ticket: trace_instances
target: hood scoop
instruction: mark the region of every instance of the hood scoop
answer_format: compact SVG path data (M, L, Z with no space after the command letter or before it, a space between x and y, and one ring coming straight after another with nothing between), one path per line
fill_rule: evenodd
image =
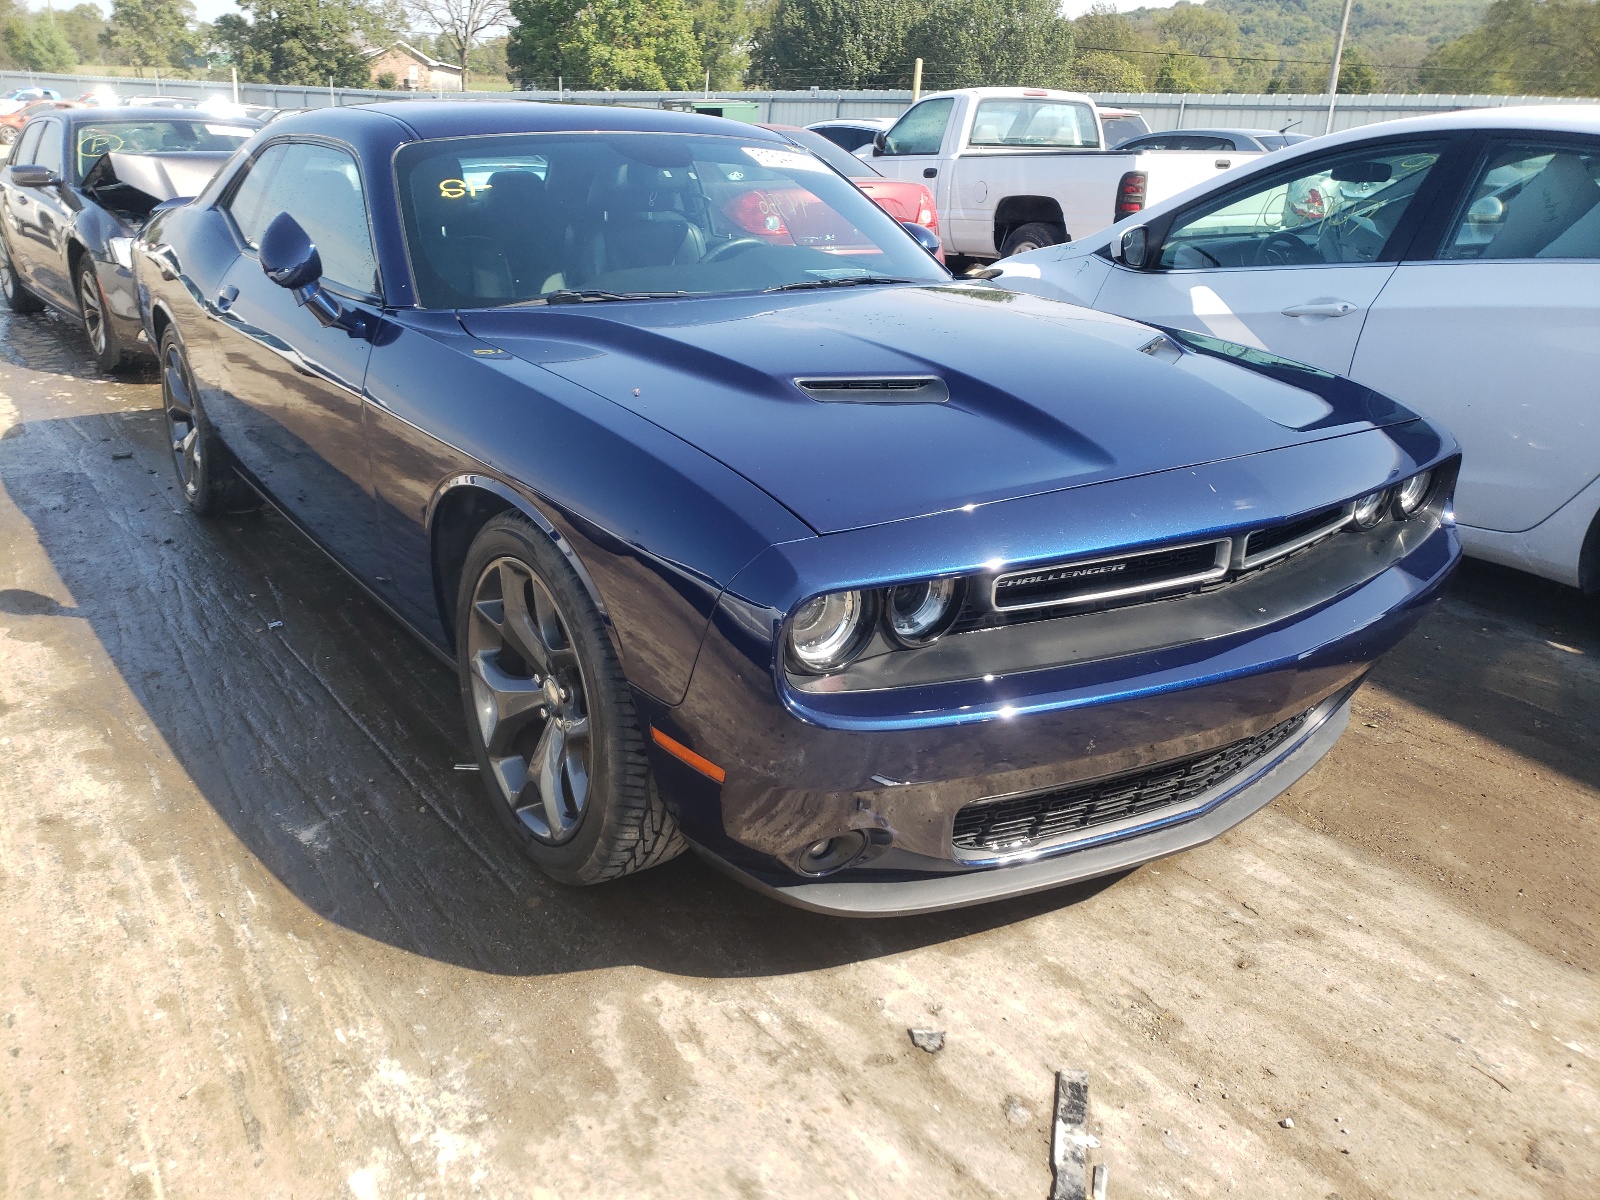
M793 380L797 387L815 401L864 404L944 404L950 399L949 390L943 380L935 376L919 376L880 375L840 377L804 377Z

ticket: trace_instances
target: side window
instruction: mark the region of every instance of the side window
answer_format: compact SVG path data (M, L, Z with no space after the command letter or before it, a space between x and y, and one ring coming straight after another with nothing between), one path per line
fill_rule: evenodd
M1362 263L1376 260L1441 154L1437 145L1415 145L1354 151L1318 159L1231 192L1215 203L1180 216L1162 243L1159 266L1172 269Z
M231 198L223 206L233 219L242 237L254 249L258 244L259 238L270 218L263 215L264 204L270 190L272 178L278 170L289 147L285 143L270 146L258 155L246 169L242 181L237 185Z
M1446 259L1600 259L1600 145L1591 148L1565 144L1503 143L1486 153L1439 256Z
M40 138L34 160L36 164L49 168L58 177L64 173L65 166L62 143L62 127L59 121L46 121L41 123Z
M32 164L36 153L43 125L37 122L29 125L25 130L16 150L11 157L11 163L15 165Z
M953 98L947 97L921 102L905 113L887 135L884 153L889 155L938 154L953 107Z
M279 213L288 212L301 224L319 251L326 281L366 294L376 289L376 260L371 243L364 197L356 162L348 153L326 146L299 143L273 145L257 159L227 205L246 240L255 247L262 232Z

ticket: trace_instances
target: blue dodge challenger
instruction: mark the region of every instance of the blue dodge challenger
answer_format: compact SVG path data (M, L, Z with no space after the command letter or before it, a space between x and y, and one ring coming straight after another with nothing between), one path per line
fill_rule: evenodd
M1442 430L1356 383L1250 349L953 279L917 239L830 168L777 133L689 114L506 102L413 102L305 112L262 129L192 202L159 212L136 247L138 286L184 496L200 516L268 499L456 668L489 803L529 857L558 881L595 884L662 862L688 847L767 892L816 910L874 916L948 908L1117 871L1210 840L1277 796L1334 744L1363 675L1428 611L1460 556L1450 508L1458 451Z

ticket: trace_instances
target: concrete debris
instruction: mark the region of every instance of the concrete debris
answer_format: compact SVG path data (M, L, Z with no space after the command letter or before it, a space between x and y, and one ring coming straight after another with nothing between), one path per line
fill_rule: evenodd
M931 1054L937 1053L944 1048L945 1036L943 1031L928 1029L908 1029L911 1040L915 1046Z
M1091 1192L1091 1200L1106 1200L1107 1193L1108 1169L1105 1164L1097 1164L1093 1169Z
M1086 1152L1090 1145L1097 1144L1086 1132L1088 1072L1076 1070L1062 1070L1057 1072L1057 1083L1051 1151L1051 1162L1054 1178L1049 1200L1086 1200Z

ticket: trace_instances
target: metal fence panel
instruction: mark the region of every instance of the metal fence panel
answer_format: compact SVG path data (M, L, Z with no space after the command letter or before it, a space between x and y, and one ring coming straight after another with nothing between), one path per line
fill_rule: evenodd
M1094 97L1102 105L1139 109L1153 130L1222 126L1281 129L1317 135L1329 131L1327 95L1195 95L1105 92ZM237 89L240 102L280 108L299 108L362 104L383 100L434 99L511 99L657 107L665 100L693 99L695 92L557 92L552 91L453 93L397 92L241 83ZM837 117L895 117L910 104L910 91L831 91L811 90L718 93L723 98L756 101L762 123L800 125ZM1337 97L1331 128L1341 130L1390 119L1462 109L1512 105L1594 103L1598 101L1568 97L1397 94ZM69 99L103 84L122 97L157 94L197 99L230 97L230 82L46 74L0 71L0 91L29 85L53 88Z

